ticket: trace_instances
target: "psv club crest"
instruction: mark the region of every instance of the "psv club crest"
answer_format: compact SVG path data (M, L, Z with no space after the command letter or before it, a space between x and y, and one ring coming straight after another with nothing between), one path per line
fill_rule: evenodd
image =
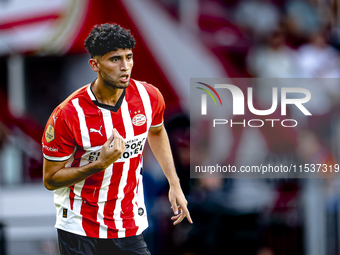
M141 125L145 124L146 120L146 116L142 114L138 114L134 116L132 120L133 125L138 126L143 126Z

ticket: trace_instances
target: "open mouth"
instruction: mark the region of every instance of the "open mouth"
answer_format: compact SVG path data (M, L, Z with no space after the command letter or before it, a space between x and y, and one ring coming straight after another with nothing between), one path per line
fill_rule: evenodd
M120 77L120 81L125 82L123 83L128 82L129 79L129 75L127 74L125 74Z

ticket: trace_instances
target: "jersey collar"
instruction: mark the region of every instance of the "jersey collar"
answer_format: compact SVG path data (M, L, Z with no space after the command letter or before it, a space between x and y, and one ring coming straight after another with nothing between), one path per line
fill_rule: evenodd
M88 86L87 91L93 103L97 106L114 112L117 112L121 106L126 93L126 89L125 87L122 93L115 106L107 105L108 104L103 104L99 102L98 101L93 92L91 88L92 84L96 81L94 81Z

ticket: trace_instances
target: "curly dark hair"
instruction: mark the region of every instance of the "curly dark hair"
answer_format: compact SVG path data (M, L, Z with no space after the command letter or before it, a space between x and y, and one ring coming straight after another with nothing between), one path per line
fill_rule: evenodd
M136 41L132 35L131 36L130 30L124 29L120 25L114 24L104 23L106 24L97 25L92 29L88 36L88 37L85 41L85 46L88 52L90 53L91 57L98 56L102 56L111 51L115 51L119 49L132 49L136 46Z

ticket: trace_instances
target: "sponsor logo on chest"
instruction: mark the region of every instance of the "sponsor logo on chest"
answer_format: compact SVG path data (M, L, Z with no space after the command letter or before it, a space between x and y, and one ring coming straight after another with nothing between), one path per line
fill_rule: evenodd
M101 129L103 125L101 125L99 129L91 128L90 129L90 133L93 133L91 132L96 133L97 133L101 135L102 136L103 136L101 132Z
M145 134L141 136L137 136L131 139L125 141L125 147L126 149L122 155L116 162L122 162L130 158L132 158L136 157L140 154L142 154L146 139L146 138ZM98 147L92 147L84 157L86 157L89 162L92 162L97 161L100 155L101 146L96 146Z

